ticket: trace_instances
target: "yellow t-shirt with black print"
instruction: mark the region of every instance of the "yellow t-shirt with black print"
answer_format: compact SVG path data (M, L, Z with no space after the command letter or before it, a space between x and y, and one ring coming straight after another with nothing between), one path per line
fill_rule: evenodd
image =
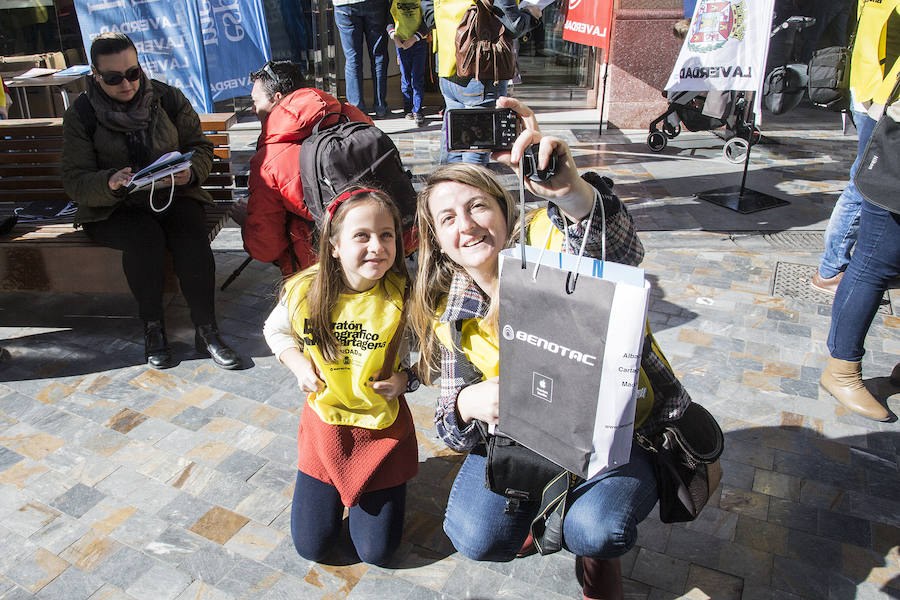
M288 281L285 285L285 296L293 331L302 343L304 353L316 366L327 387L321 392L308 394L307 401L323 422L334 425L348 425L370 429L385 429L395 422L399 409L398 399L387 400L371 388L369 378L376 377L384 363L387 346L397 331L402 310L404 283L395 273L389 273L369 291L356 293L342 293L332 314L332 326L339 343L338 361L326 362L306 326L308 311L306 297L313 277L302 276ZM312 274L317 267L312 267L303 274ZM399 356L393 365L396 370Z

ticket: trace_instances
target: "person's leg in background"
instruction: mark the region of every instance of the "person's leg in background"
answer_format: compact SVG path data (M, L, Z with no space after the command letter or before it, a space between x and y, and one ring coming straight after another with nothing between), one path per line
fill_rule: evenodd
M821 378L822 386L848 408L870 419L882 421L890 420L890 412L864 388L861 377L861 361L865 352L864 341L889 281L900 274L900 217L864 200L860 220L859 237L849 265L839 286L833 303L830 329L827 341L830 358Z
M836 202L825 231L824 238L825 249L820 258L820 263L811 282L812 287L820 291L831 294L835 294L843 273L849 264L852 250L857 238L861 207L863 201L853 182L853 178L859 166L860 160L874 128L876 121L863 112L853 111L853 118L858 134L858 153L851 167L849 181Z
M235 369L241 366L240 357L219 336L215 313L215 262L206 232L205 210L201 202L189 198L177 197L161 218L161 224L165 232L167 246L172 253L174 269L190 312L191 319L195 327L195 345L198 352L209 354L218 366L228 369Z
M312 477L298 470L291 509L291 532L295 549L301 557L319 563L334 546L340 532L343 512L343 508L338 491L335 487Z
M386 98L388 59L388 44L389 38L386 31L386 23L389 8L387 0L366 0L358 6L363 7L364 28L366 43L368 49L373 83L373 93L372 108L379 119L386 116L388 108Z
M563 530L566 547L578 557L576 576L580 570L584 597L588 599L599 598L607 600L623 597L619 558L630 550L636 542L638 524L645 519L658 500L657 484L652 458L648 452L635 443L632 447L631 459L626 465L599 475L584 483L573 491L571 506L564 521Z
M418 117L416 120L418 126L424 125L424 116L422 111L425 88L425 72L428 48L428 42L425 40L419 40L409 49L411 60L411 70L412 103L413 111Z
M84 230L93 241L101 245L121 250L123 270L131 292L138 304L138 314L144 325L145 361L155 368L168 368L175 365L168 344L164 324L164 315L162 299L164 285L166 250L166 237L162 226L152 214L147 211L120 205L105 221L84 223Z
M359 504L349 509L349 526L351 538L358 555L363 562L384 567L401 543L405 513L406 483L397 486L365 493L360 498Z
M442 127L441 148L442 146L441 163L463 162L479 164L487 164L490 160L490 152L451 152L447 151L448 129L447 110L463 108L494 108L498 97L506 95L508 85L508 81L501 81L496 85L473 79L465 86L458 85L446 78L440 78L441 91L445 102L445 111Z
M366 113L366 108L362 94L363 77L362 68L363 36L363 20L360 14L362 3L334 6L334 19L338 30L345 61L345 88L348 103L353 105Z
M401 92L403 97L404 107L404 116L411 118L411 114L414 112L413 107L412 66L412 51L415 46L411 48L405 49L397 47L397 55L401 78Z

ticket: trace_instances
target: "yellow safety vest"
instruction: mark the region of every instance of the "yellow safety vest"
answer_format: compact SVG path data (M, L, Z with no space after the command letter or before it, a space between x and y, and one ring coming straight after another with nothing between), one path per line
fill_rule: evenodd
M896 60L890 72L885 74L883 62L886 56L887 24L892 13L900 10L900 0L866 0L860 4L859 22L851 59L850 84L856 101L865 103L870 101L881 105L885 104L900 72L900 59ZM900 31L891 31L892 35L900 35Z

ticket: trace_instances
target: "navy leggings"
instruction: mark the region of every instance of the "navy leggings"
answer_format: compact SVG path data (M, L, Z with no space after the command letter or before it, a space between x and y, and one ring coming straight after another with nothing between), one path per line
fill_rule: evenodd
M298 471L292 505L291 528L294 545L301 557L319 563L334 546L340 532L343 513L343 508L338 491L335 487ZM400 544L405 513L406 483L397 486L365 493L361 496L359 504L349 509L349 526L351 538L360 560L370 564L384 566Z

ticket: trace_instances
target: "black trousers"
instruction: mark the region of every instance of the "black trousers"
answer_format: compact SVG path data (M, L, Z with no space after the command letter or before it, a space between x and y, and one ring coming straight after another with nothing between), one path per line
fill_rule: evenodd
M104 221L84 223L84 228L89 237L98 244L121 250L123 267L128 284L138 304L140 318L147 321L164 319L162 302L167 249L171 252L175 271L183 294L189 307L191 319L196 326L214 323L215 262L207 236L203 203L193 199L176 196L168 209L159 215L147 209L121 205Z

